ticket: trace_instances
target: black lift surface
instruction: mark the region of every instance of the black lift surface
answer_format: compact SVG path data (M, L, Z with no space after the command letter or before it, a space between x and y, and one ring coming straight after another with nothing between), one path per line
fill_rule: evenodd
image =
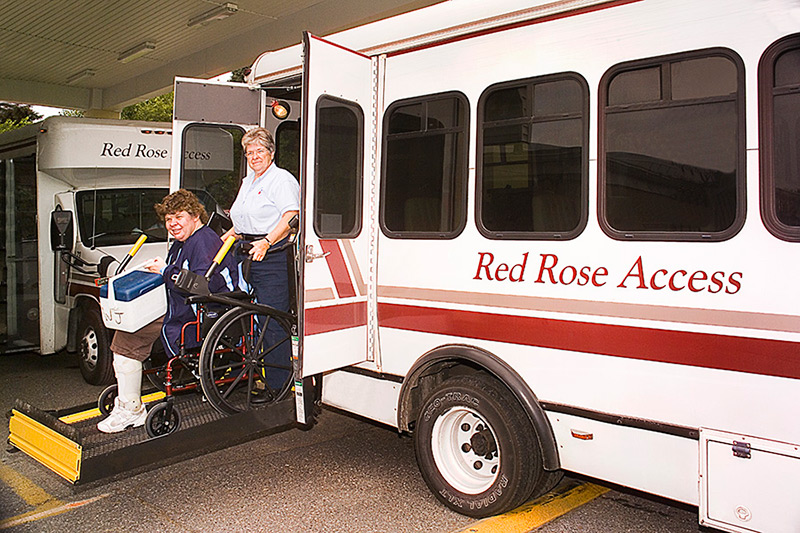
M115 434L103 434L96 427L101 415L94 405L85 405L58 411L43 411L17 399L10 415L9 442L72 483L87 483L129 471L151 469L254 439L280 428L291 426L295 418L295 405L293 396L261 408L226 416L215 411L198 392L174 396L174 405L181 413L181 425L177 432L161 437L149 438L144 427L134 428Z

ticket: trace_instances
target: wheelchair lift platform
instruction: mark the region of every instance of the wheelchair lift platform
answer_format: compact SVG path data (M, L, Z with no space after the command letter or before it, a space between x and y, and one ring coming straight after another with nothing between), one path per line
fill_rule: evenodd
M264 407L226 416L219 413L208 404L200 393L193 392L174 396L175 406L180 409L182 417L180 428L173 433L150 439L144 427L134 428L115 434L103 434L95 428L102 415L95 405L89 404L56 411L43 411L17 399L9 415L9 443L73 484L82 484L117 475L124 472L149 470L245 442L295 424L295 401L291 393L287 398ZM145 403L159 402L165 396L160 391L142 396Z

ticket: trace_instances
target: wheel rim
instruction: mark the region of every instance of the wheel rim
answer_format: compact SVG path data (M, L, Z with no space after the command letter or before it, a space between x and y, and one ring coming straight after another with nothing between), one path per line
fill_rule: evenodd
M154 409L154 411L151 415L148 427L149 433L153 436L161 436L169 434L177 430L179 425L179 416L176 410L172 410L169 416L167 414L167 406L159 404Z
M81 343L81 355L84 366L91 371L96 367L99 357L99 350L97 334L93 327L85 330Z
M494 430L476 411L463 407L454 407L438 418L434 424L431 439L433 457L438 470L450 486L465 494L479 494L489 489L497 479L500 465L500 450Z
M262 405L272 403L283 397L288 390L291 382L291 363L287 360L285 365L277 365L266 362L265 358L280 346L285 346L289 351L290 335L284 331L280 339L267 342L265 337L266 325L272 318L265 319L250 310L233 317L227 325L211 335L203 349L214 347L214 353L204 353L201 372L203 389L209 401L215 409L226 414L232 414L255 407L251 393L264 390L265 400ZM279 388L271 388L263 378L266 372L280 368L286 372L287 378Z

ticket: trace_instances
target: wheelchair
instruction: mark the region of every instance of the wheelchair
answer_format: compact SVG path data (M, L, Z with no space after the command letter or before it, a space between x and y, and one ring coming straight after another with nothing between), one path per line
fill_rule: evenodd
M216 268L213 264L204 277L184 269L178 277L176 286L191 294L185 300L196 307L196 320L183 324L179 354L171 358L157 352L144 361L143 374L156 389L164 393L164 399L149 407L145 427L148 437L166 436L177 431L181 427L182 416L175 402L176 395L194 391L200 391L209 405L221 415L230 415L267 406L285 398L293 384L292 355L297 332L297 316L254 302L253 290L219 293L209 293L207 283ZM100 393L97 407L105 416L112 410L117 393L117 385L113 384ZM194 327L200 347L186 349L189 326ZM295 242L291 239L273 251L291 250ZM290 294L294 294L295 278L290 274ZM293 264L293 253L287 259Z

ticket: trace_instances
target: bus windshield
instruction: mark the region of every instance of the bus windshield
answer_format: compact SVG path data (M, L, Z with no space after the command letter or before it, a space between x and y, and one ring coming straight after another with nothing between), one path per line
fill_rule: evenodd
M81 242L88 247L134 244L141 234L146 234L151 242L166 242L167 234L164 224L155 213L154 205L162 200L169 192L167 188L106 189L83 191L76 193L76 208Z

